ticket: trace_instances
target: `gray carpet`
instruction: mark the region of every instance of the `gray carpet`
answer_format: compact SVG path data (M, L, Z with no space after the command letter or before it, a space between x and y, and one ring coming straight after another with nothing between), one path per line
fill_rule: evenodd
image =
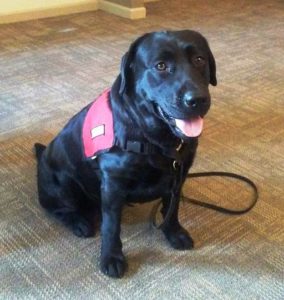
M252 1L195 1L167 0L147 4L148 17L144 20L132 21L107 14L101 11L43 20L0 26L0 204L0 299L217 299L284 299L283 271L284 267L284 149L284 39L284 2L275 0ZM188 252L177 252L171 249L160 232L150 229L148 220L151 204L126 209L123 218L122 237L125 253L129 262L129 271L122 280L112 280L102 275L98 266L100 242L99 234L93 239L79 239L46 215L38 205L35 174L35 162L32 151L33 142L48 143L70 117L112 83L119 70L120 59L131 41L144 32L163 29L178 29L189 28L201 31L209 40L217 61L219 85L212 89L213 106L205 122L205 130L200 142L199 153L192 171L220 170L237 172L249 177L256 182L260 190L260 201L250 213L236 217L228 216L187 204L182 205L180 213L181 223L192 233L196 246L195 250ZM186 184L185 190L188 195L233 208L242 208L248 204L251 195L245 186L228 180L196 179Z

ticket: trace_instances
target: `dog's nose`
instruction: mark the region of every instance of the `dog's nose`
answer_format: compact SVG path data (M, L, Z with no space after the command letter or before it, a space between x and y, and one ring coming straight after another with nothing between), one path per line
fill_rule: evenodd
M184 102L186 106L193 110L196 110L201 108L205 106L207 106L208 102L208 98L205 96L199 95L189 92L187 92L184 96Z

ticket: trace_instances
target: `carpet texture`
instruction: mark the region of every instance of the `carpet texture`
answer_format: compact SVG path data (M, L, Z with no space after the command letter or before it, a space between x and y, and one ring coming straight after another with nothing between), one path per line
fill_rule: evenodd
M284 267L284 62L284 4L282 0L220 1L166 0L147 4L148 17L144 20L130 21L100 11L57 18L0 26L0 241L0 299L220 299L284 299L283 271ZM181 223L192 233L196 246L191 252L178 252L171 249L160 232L150 228L148 218L152 204L125 209L123 217L122 239L130 270L123 279L113 280L101 275L98 264L100 241L99 233L92 239L79 239L43 212L37 201L35 162L32 150L34 142L48 143L56 134L70 117L93 99L112 83L119 71L120 58L134 39L144 32L168 29L178 30L185 28L199 30L208 38L217 62L218 87L211 89L213 101L212 109L205 121L205 130L200 140L199 152L192 172L219 170L236 172L249 177L256 182L260 191L260 200L251 213L241 216L233 217L187 204L181 206L180 215ZM195 179L185 185L186 195L232 208L241 208L248 205L251 195L246 186L230 180L212 179Z

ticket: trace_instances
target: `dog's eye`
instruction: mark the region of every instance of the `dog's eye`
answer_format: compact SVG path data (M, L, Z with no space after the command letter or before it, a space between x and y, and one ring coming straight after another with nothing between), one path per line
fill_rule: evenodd
M196 66L201 66L205 65L205 58L201 56L198 56L194 57L193 61Z
M167 70L167 66L164 62L160 62L156 64L155 68L159 71L166 71Z

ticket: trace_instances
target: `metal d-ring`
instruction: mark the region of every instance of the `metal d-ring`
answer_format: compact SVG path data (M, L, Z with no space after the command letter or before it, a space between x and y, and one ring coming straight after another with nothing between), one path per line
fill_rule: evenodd
M184 142L181 138L181 141L179 145L177 146L176 151L179 152L183 145Z
M173 166L174 170L177 170L179 166L179 162L176 160L173 161Z

